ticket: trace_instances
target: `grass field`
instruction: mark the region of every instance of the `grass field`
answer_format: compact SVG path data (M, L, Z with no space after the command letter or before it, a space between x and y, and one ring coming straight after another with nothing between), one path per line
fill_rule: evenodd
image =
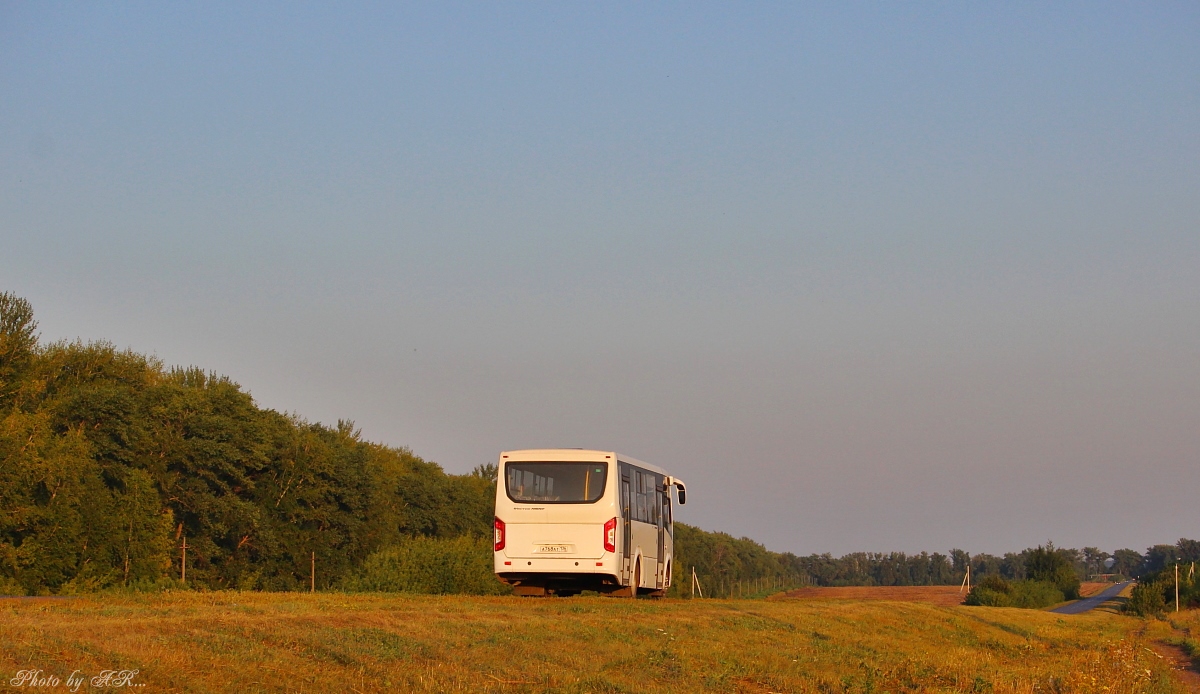
M850 586L846 587L808 587L792 590L773 596L768 599L809 600L897 601L925 603L947 607L961 605L966 595L958 586ZM1080 591L1082 596L1086 597L1097 594L1111 585L1107 583L1082 583Z
M948 607L962 604L966 594L957 586L849 586L847 587L808 587L792 590L771 597L772 600L786 599L793 600L831 600L920 602ZM1080 592L1083 597L1094 595L1109 587L1112 584L1090 582L1081 584Z
M786 599L791 600L835 600L919 602L949 607L961 604L966 596L958 586L894 586L888 587L866 586L850 586L848 587L809 587L792 590L777 596L772 596L772 600Z
M65 600L0 600L0 679L11 690L20 670L39 670L64 682L74 670L90 678L106 670L135 670L140 691L417 692L864 692L933 691L1010 692L1184 692L1168 662L1150 649L1157 641L1178 632L1164 622L1149 622L1105 612L1069 617L1027 610L941 606L909 602L824 600L662 601L594 598L544 599L489 597L176 592L156 595L108 595ZM1195 616L1184 615L1180 628L1195 626Z

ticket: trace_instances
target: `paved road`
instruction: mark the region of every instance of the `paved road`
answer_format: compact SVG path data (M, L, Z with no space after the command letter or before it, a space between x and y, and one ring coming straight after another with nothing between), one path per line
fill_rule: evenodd
M1108 588L1096 595L1082 599L1073 602L1051 610L1051 612L1063 614L1077 614L1092 610L1108 600L1117 596L1130 582L1123 582L1114 585Z

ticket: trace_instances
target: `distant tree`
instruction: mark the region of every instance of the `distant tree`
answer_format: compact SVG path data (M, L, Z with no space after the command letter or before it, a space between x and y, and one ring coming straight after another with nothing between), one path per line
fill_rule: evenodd
M966 569L971 563L971 555L966 551L959 549L952 549L949 554L953 571L957 574L965 574Z
M1025 563L1027 551L1020 553L1007 552L1001 561L1001 573L1004 578L1011 580L1020 580L1026 577Z
M1134 549L1117 549L1112 555L1113 561L1111 568L1113 573L1119 574L1126 577L1134 578L1139 576L1145 571L1145 557Z
M1001 568L1002 560L998 557L984 553L976 555L971 559L972 573L977 576L992 575L1002 576Z
M954 583L955 579L951 562L948 556L935 552L929 556L928 564L929 568L926 580L921 585L945 585Z
M1169 566L1173 566L1179 558L1179 553L1176 545L1159 544L1148 548L1145 557L1145 570L1150 573L1155 573L1161 571Z
M1044 546L1039 546L1029 551L1025 564L1025 569L1029 580L1042 581L1053 584L1065 595L1066 599L1075 599L1079 597L1080 582L1072 562L1074 554L1071 550L1058 550L1049 542Z
M760 544L746 538L735 538L725 533L707 531L682 523L675 523L672 594L680 595L690 587L691 569L695 568L705 595L721 595L723 591L730 591L737 583L766 578L775 578L781 583L798 583L807 573L808 559L769 551Z
M1200 562L1200 541L1182 538L1176 543L1177 555L1183 562Z
M1096 547L1086 547L1082 550L1088 574L1100 574L1105 573L1105 563L1112 556Z

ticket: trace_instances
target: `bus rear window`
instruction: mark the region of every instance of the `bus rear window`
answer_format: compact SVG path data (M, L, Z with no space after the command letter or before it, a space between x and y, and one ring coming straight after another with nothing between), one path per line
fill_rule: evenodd
M604 495L608 464L604 462L509 462L506 466L505 484L509 498L517 502L540 503L593 503Z

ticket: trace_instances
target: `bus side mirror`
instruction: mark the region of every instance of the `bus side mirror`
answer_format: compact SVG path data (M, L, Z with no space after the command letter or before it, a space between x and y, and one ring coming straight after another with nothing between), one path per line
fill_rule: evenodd
M667 489L668 493L671 486L677 487L678 503L683 506L686 502L686 488L684 483L677 478L671 477L666 477L664 481L664 485Z
M680 505L684 505L686 502L686 487L684 483L677 478L671 478L671 482L677 489L678 500Z

